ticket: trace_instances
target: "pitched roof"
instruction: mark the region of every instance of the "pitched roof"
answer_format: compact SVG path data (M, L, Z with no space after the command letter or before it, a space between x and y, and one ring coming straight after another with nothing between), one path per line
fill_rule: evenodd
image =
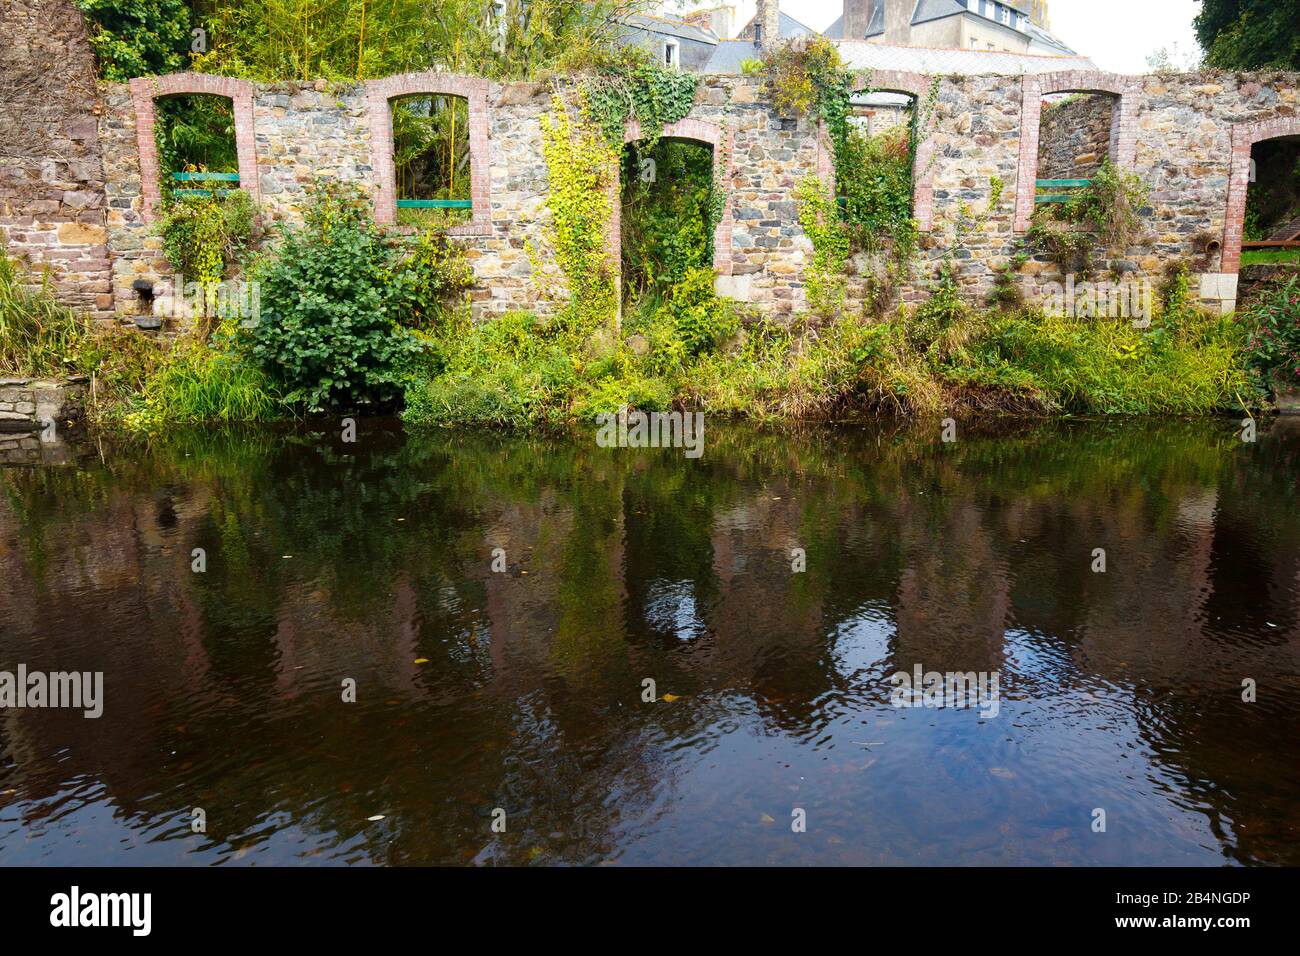
M962 0L917 0L911 21L913 25L971 12ZM1040 25L1032 22L1022 0L996 0L1025 14L1027 24L1025 32L1033 42L1059 53L1072 55L1076 52ZM864 36L850 39L873 38L884 34L883 4L877 4L873 9L872 16ZM824 36L833 39L847 39L844 35L843 16L841 15L824 32ZM999 22L988 17L982 17L992 23Z
M892 46L862 41L839 41L838 48L845 65L852 69L894 70L933 75L951 74L960 75L992 74L1013 76L1069 70L1097 70L1096 66L1088 57L1024 54L1007 52Z
M718 42L718 37L712 30L695 26L685 22L662 17L640 14L630 14L621 19L629 25L650 32L712 44Z
M884 5L876 5L873 9L871 17L863 37L869 38L884 34ZM844 33L843 14L826 29L823 35L832 39L844 39Z

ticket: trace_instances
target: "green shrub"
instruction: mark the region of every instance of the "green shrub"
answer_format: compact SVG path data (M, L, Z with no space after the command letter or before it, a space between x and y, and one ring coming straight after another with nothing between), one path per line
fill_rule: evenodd
M256 272L261 284L261 318L252 331L252 355L287 401L312 411L341 406L383 407L393 405L403 393L403 371L421 350L418 338L397 324L406 309L405 283L393 284L394 252L370 221L366 196L355 184L319 184L309 190L303 227L283 227L277 248Z
M396 320L405 327L429 331L446 323L465 293L474 283L474 274L460 247L451 242L443 232L428 230L417 235L409 253L397 262L392 271L392 293Z
M1260 298L1242 313L1241 318L1248 331L1249 337L1245 350L1246 364L1253 382L1260 391L1266 392L1275 387L1300 387L1300 276L1292 276L1287 281L1268 288Z
M736 333L738 326L738 318L725 300L715 293L715 275L712 268L692 268L672 289L660 309L670 322L688 355L696 356L713 349Z
M77 371L76 355L88 331L86 320L73 309L57 302L47 274L34 282L32 277L25 276L19 263L0 253L0 372L30 375L57 375Z
M168 203L155 228L163 239L164 254L173 267L190 279L206 285L220 281L229 267L243 255L252 239L256 207L248 192L237 190L224 197L214 196L203 197L177 196Z

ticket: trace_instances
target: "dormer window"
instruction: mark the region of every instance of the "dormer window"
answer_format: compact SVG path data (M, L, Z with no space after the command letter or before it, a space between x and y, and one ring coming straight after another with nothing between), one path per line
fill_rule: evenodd
M679 43L675 40L665 40L663 48L663 65L669 69L680 69L679 50Z

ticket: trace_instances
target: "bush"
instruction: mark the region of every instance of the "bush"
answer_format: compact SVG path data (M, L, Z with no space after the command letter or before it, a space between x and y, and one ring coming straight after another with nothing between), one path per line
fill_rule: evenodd
M463 288L469 280L462 263L441 238L421 238L413 254L403 258L400 247L388 241L371 222L368 201L360 188L352 184L318 183L309 190L303 227L284 227L277 247L255 272L262 285L260 322L253 328L251 354L287 401L313 411L342 406L389 408L400 400L412 369L428 359L428 343L403 325L424 326L435 318L443 296Z
M163 250L168 261L186 277L204 284L219 282L228 269L246 250L252 238L256 207L248 192L237 190L225 197L178 197L171 200L158 221L157 230L163 239Z
M1248 331L1249 337L1245 350L1246 363L1252 381L1262 393L1275 388L1300 387L1300 276L1293 276L1286 281L1268 288L1260 299L1242 313L1241 318Z
M715 293L715 275L712 268L695 268L686 273L680 282L672 288L660 310L671 324L687 354L693 357L712 350L736 333L739 324L737 317L727 302Z

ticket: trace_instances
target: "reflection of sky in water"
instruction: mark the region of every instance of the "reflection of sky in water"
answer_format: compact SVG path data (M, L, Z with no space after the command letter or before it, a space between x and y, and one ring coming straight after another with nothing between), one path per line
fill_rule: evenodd
M695 597L695 583L689 580L675 581L656 580L648 586L643 614L645 622L648 626L659 632L673 635L680 640L689 641L707 632L707 627L697 613Z

